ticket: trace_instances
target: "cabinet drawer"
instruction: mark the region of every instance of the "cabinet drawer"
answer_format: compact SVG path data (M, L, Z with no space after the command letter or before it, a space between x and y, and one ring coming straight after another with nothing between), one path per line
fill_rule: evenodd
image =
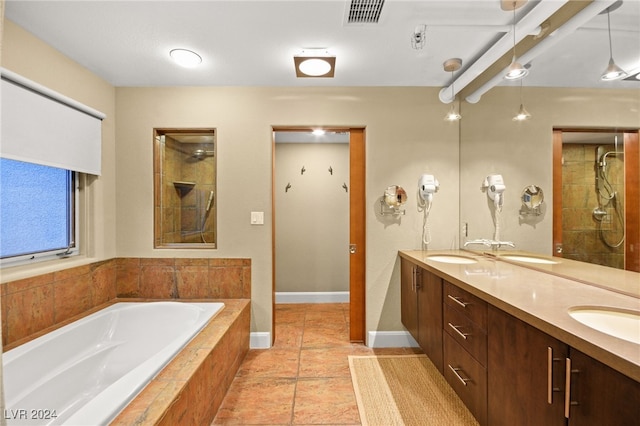
M487 334L477 325L464 315L457 310L452 308L444 303L444 321L443 328L452 338L466 350L482 365L486 367L487 359Z
M479 298L464 290L444 280L444 288L443 299L445 304L463 313L479 326L484 331L486 331L487 325L487 303Z
M445 378L470 411L482 426L487 424L487 370L446 333L444 333L444 374Z

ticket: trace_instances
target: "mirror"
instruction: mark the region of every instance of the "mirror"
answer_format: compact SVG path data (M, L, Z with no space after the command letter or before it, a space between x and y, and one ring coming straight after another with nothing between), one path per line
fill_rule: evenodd
M563 247L554 243L554 218L562 208L553 203L560 197L577 197L585 203L585 216L593 227L592 234L604 231L613 244L619 243L623 231L616 227L620 219L612 203L601 202L609 211L601 224L592 213L599 204L596 195L596 146L590 153L593 161L572 172L582 174L590 190L580 197L563 183L568 179L557 176L569 171L567 158L554 170L556 128L599 132L608 131L613 134L635 135L636 145L639 126L637 111L640 106L639 90L560 88L546 88L530 87L525 91L527 108L533 116L529 121L513 122L511 118L519 103L517 86L505 87L499 86L485 94L477 104L464 103L460 125L460 220L462 229L460 247L469 240L491 237L494 227L491 213L479 183L487 174L500 173L508 184L504 192L504 204L499 223L502 238L514 242L517 250L546 255L559 255L564 257ZM526 216L526 220L521 220L520 210L523 203L521 189L529 186L533 181L546 197L539 216ZM607 177L611 183L622 174L612 167L621 162L623 156L610 154L607 158L609 167ZM578 216L577 212L566 212L561 217L558 227L561 233L567 221ZM627 266L621 259L626 256L622 253L612 265L636 271L628 262L632 255L626 255ZM601 258L586 255L570 257L585 262L601 264ZM607 151L616 151L614 138L610 136L611 141ZM622 244L630 250L631 239ZM630 171L630 176L639 175L637 169ZM625 220L632 220L635 227L639 221L630 217ZM587 231L581 229L576 233L584 235ZM559 157L563 157L561 143ZM563 243L571 241L568 235ZM529 200L533 208L534 197ZM618 192L622 200L621 186ZM625 247L615 249L624 252ZM558 180L561 186L554 186ZM630 160L628 164L637 164Z
M540 208L544 200L544 194L541 188L536 185L529 185L522 191L521 196L521 201L524 208L528 214L540 214Z
M215 248L217 243L216 139L216 129L154 129L154 248Z
M381 203L380 215L392 215L405 214L405 211L400 208L406 203L407 199L407 195L405 190L401 187L397 185L391 185L386 188L384 192L383 196L380 201Z

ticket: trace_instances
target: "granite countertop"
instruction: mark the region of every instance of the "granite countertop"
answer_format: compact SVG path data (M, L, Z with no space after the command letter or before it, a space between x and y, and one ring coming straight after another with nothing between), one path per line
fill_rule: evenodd
M640 345L601 332L582 324L569 315L569 308L581 306L592 306L618 308L640 311L640 274L626 271L620 271L610 268L573 261L567 262L560 258L550 258L561 262L557 264L530 266L502 259L492 253L485 254L463 250L401 250L398 254L495 306L628 376L640 382ZM434 260L429 257L437 254L453 255L471 258L477 262L467 264L446 263ZM605 288L600 280L608 278L611 287ZM575 279L568 278L574 271L577 275ZM590 279L594 280L593 285L586 284Z

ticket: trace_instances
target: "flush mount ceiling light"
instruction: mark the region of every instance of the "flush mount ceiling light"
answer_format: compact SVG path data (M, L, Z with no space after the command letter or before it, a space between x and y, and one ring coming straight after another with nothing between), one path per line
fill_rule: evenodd
M448 113L446 114L444 119L448 121L459 121L462 117L460 113L456 111L455 106L454 76L454 72L460 69L463 61L459 58L452 58L444 62L443 67L446 72L451 72L452 80L451 88L452 92L451 99L452 97L452 104L450 109Z
M611 35L610 16L610 11L617 9L623 2L620 0L613 4L613 5L606 9L608 28L608 36L610 52L610 57L608 65L604 72L602 73L601 78L602 81L612 81L620 79L625 78L628 74L616 64L613 58L612 47Z
M188 68L192 68L198 66L202 62L202 58L194 52L186 49L174 49L169 52L172 59L179 65Z
M513 56L512 61L504 78L508 80L517 80L523 78L528 74L528 70L517 61L516 54L516 17L515 12L517 8L517 2L513 2Z
M330 55L326 49L304 49L300 55L294 56L294 63L297 77L328 78L333 78L335 69L335 56Z

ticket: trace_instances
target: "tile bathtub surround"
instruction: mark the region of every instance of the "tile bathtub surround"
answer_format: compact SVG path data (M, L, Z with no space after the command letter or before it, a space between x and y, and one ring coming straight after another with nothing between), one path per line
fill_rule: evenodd
M117 258L1 284L2 322L2 338L5 351L8 345L32 337L50 327L60 324L77 315L117 298L184 299L251 299L251 259L167 258Z
M220 298L227 299L244 298L248 299L251 295L251 259L166 258L117 258L117 297L170 298Z
M250 301L243 300L224 300L226 306L113 421L111 425L175 425L179 424L198 425L209 424L213 419L229 387L248 351L250 322Z
M21 340L87 311L114 299L116 295L116 264L114 260L108 260L5 283L1 285L2 297L2 329L3 346Z

